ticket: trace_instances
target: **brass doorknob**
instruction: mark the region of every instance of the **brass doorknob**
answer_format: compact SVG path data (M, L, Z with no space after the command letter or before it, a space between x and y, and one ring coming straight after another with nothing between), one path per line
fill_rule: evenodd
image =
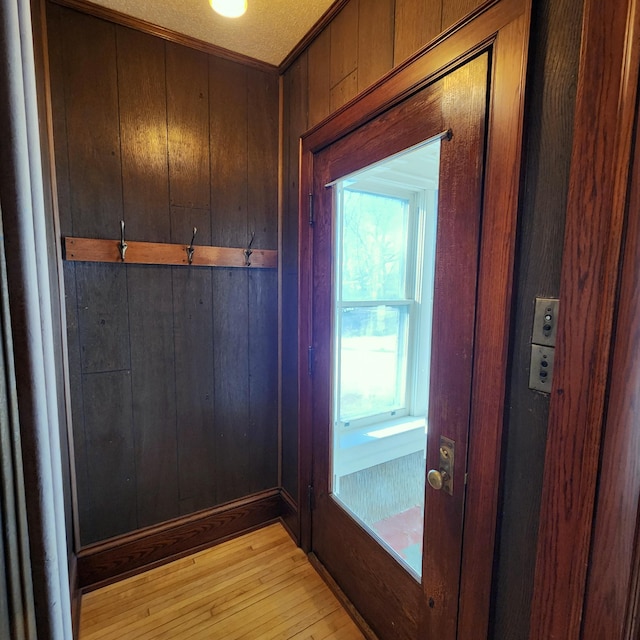
M437 490L441 490L444 484L444 479L443 474L439 471L435 469L428 470L427 479L429 484L433 489Z

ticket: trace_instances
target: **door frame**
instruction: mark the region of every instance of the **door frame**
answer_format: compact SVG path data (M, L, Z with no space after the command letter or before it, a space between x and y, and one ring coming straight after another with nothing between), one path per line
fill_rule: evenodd
M488 628L499 493L501 440L503 430L510 329L512 288L521 166L523 114L531 4L530 0L492 0L449 29L371 87L301 137L299 211L299 419L299 526L301 547L307 552L311 550L311 497L308 492L312 479L312 421L313 383L308 348L312 343L312 265L313 229L310 210L315 154L330 144L399 103L472 57L487 51L490 58L490 77L482 225L484 230L481 238L468 462L468 479L465 511L458 619L458 638L479 637L479 630ZM501 246L492 246L487 239L493 237L505 238Z

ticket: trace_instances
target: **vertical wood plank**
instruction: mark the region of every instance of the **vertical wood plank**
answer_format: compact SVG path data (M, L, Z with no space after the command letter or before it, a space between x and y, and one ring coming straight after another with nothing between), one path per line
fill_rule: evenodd
M91 500L80 505L80 519L83 545L134 530L138 524L136 516L136 480L133 450L133 441L131 407L131 377L129 371L108 372L83 375L87 462Z
M65 11L62 26L66 72L65 83L68 97L66 101L66 117L69 157L69 174L72 187L70 194L74 233L88 237L118 237L120 220L122 216L122 197L116 61L115 25L72 11Z
M180 503L180 510L182 514L213 506L217 503L214 466L216 441L214 426L214 353L212 319L212 269L186 268L172 268L177 434L178 475ZM197 242L209 243L211 222L209 211L205 209L183 209L172 207L172 217L180 222L172 225L174 229L197 226L198 230ZM180 243L179 233L175 230L172 241Z
M264 249L277 249L277 192L278 170L278 81L276 75L253 69L247 71L247 94L249 119L248 124L248 155L247 166L248 202L248 231L255 234L254 247Z
M126 266L129 298L133 420L135 436L136 483L138 512L138 526L142 527L175 517L179 514L176 432L175 369L173 334L173 298L171 290L171 267L141 266Z
M205 54L174 43L166 42L166 66L169 160L169 174L171 201L172 206L208 208L210 202L209 173L209 107L208 58Z
M251 450L250 440L253 436L249 428L249 394L248 390L249 368L248 323L248 279L246 269L217 269L212 273L213 285L213 320L215 395L216 461L215 467L218 501L224 502L247 494L253 484L254 462L247 453Z
M394 63L395 67L440 33L441 29L442 0L396 0L395 5Z
M331 88L339 83L347 76L357 70L358 60L358 34L359 0L351 0L333 20L331 24L330 84Z
M330 100L330 105L331 113L340 107L345 104L357 94L358 90L358 72L354 71L346 77L331 89Z
M277 396L278 392L277 321L277 275L274 271L264 270L249 271L249 334L248 338L249 354L249 423L250 435L248 455L253 462L251 493L278 486L278 407Z
M51 3L46 3L47 12L49 68L52 106L51 111L53 131L55 142L54 148L57 198L61 234L64 236L73 235L71 208L71 202L68 159L68 140L66 120L65 89L65 63L63 55L62 29L62 20L64 20L64 9L58 5Z
M211 198L212 226L212 241L214 245L225 246L246 246L249 240L247 230L247 170L248 160L247 139L248 135L247 86L247 68L237 63L217 58L211 57L209 68L209 84L212 97L210 107Z
M442 5L442 18L441 31L445 30L466 16L482 4L484 0L443 0Z
M64 266L65 308L67 327L67 351L71 407L71 415L73 434L75 475L78 504L81 513L90 503L90 489L85 432L85 423L82 378L81 351L78 316L75 269L77 265L68 261ZM86 544L84 526L86 518L80 517L80 544Z
M330 114L330 94L331 88L330 79L331 30L328 26L313 42L307 51L308 60L308 127L314 126ZM288 77L296 76L295 71L288 72Z
M395 0L376 0L376 2L365 2L361 0L359 8L358 33L358 92L362 91L380 78L393 67L394 53L394 20Z
M123 27L117 27L119 105L122 163L122 180L124 213L126 224L126 234L130 239L154 242L168 242L170 237L170 222L167 169L167 131L164 44L157 38Z
M78 320L81 347L82 369L83 373L90 373L128 369L130 367L129 332L126 273L120 264L86 263L77 263L75 268L77 286Z

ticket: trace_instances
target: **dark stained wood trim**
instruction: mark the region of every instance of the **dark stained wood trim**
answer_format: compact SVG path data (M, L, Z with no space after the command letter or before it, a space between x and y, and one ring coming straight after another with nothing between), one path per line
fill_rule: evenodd
M585 0L576 106L560 295L561 303L550 409L531 620L530 640L578 640L584 611L585 585L590 549L613 326L613 319L627 190L638 75L639 6L635 0L604 4L597 0Z
M616 312L616 325L606 421L603 436L602 456L590 564L588 572L582 639L595 640L604 637L623 640L627 610L634 580L634 563L629 560L638 558L635 551L640 500L640 431L638 427L637 408L640 397L640 290L637 285L640 278L640 148L636 136L633 178L629 206L619 300Z
M463 20L343 107L302 135L300 156L299 299L299 418L301 546L310 551L311 537L309 507L305 498L307 485L312 482L312 462L310 458L313 439L311 420L313 397L311 381L307 372L308 362L307 346L312 344L312 316L310 303L312 290L313 237L309 224L309 195L313 186L314 154L438 78L457 65L484 50L492 50L496 57L492 72L483 225L494 230L487 236L504 238L503 246L483 247L483 256L492 256L480 262L481 281L476 329L478 357L474 366L474 389L469 456L469 480L466 506L458 638L484 637L488 628L490 595L498 505L498 485L507 375L487 376L482 363L491 362L493 371L507 372L516 223L519 196L525 71L527 58L531 2L516 0L503 0L487 3L474 12L472 21ZM500 300L501 312L496 314L489 301Z
M278 67L255 59L174 31L138 18L133 17L112 9L92 4L86 0L49 0L55 3L113 23L127 27L209 54L274 74L278 72Z
M285 58L278 67L278 72L283 75L287 70L315 39L332 21L350 0L336 0L329 8L311 28L303 38Z
M280 489L272 489L201 512L143 529L96 544L85 547L78 553L78 571L79 587L86 592L197 551L272 522L280 517L282 509Z

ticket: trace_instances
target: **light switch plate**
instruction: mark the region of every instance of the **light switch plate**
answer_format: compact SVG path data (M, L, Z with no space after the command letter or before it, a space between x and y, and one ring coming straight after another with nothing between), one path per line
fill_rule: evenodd
M554 348L536 344L532 344L531 349L529 388L550 394L552 381L554 365Z
M536 298L532 336L531 343L546 346L555 346L556 340L559 305L559 300L554 298Z

